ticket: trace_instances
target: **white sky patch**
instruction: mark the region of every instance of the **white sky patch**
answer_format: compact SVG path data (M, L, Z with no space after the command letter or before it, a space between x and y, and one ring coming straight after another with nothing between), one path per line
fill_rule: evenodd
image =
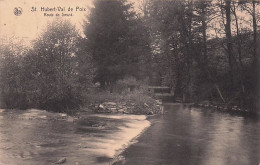
M56 18L61 19L63 18L68 19L75 25L77 29L82 30L83 21L86 17L89 11L88 8L92 5L92 0L34 0L2 0L0 3L0 39L4 39L16 37L27 40L31 40L37 37L45 27L48 21L51 21ZM50 12L41 11L42 7L46 8L46 7L50 8L59 7L64 8L65 6L65 11L58 11ZM21 7L23 11L19 17L14 14L14 7ZM49 17L44 15L44 13L52 14L56 15L56 13L60 14L60 17L55 16ZM72 16L61 17L62 13L68 14L71 13L74 15ZM82 8L86 8L86 11L76 11L76 7ZM36 7L37 11L32 12L32 7ZM73 8L73 11L68 11L69 7Z
M78 30L82 33L83 21L89 13L89 8L92 7L93 0L0 0L0 39L2 43L9 42L10 40L13 42L21 42L21 40L28 42L36 38L45 28L48 21L52 21L54 19L63 19L61 18L69 19L73 25L75 25ZM53 11L55 12L50 11L46 12L41 10L42 7L47 8L52 8L57 7L65 8L65 11ZM14 15L14 8L19 7L23 9L23 13L19 16ZM76 7L82 8L86 8L86 11L76 11ZM63 14L61 13L68 14L72 13L73 16L61 16ZM44 13L51 14L55 15L51 17L47 16L44 16ZM36 7L36 11L33 12L31 8ZM69 7L73 8L73 11L68 11ZM55 16L57 12L60 15L59 17ZM131 0L131 2L137 2L137 0Z

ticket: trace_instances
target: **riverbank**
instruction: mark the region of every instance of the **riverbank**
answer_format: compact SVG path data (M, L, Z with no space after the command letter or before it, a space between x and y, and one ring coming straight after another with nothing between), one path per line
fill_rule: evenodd
M259 112L250 110L246 108L242 108L238 106L235 105L231 106L230 105L228 106L224 104L213 104L209 102L202 102L198 103L194 103L189 105L192 107L204 109L210 109L216 111L224 112L234 114L238 114L247 115L251 116L260 115L260 113Z
M150 96L149 95L149 94L141 91L137 91L120 93L111 93L108 91L96 91L94 92L85 96L85 100L83 106L78 110L83 111L90 111L94 113L98 113L117 114L117 113L122 114L128 114L145 115L162 114L163 112L161 104L163 104L158 100L156 100Z

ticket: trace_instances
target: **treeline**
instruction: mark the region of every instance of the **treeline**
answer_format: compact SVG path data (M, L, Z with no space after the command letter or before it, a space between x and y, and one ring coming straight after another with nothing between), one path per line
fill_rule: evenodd
M219 0L208 1L176 0L144 0L135 6L125 0L95 0L92 8L84 23L83 30L84 35L81 35L69 21L55 21L47 26L46 30L34 41L31 48L22 48L17 44L1 44L1 73L0 78L1 106L7 108L28 108L32 107L56 110L65 108L72 109L78 107L82 102L84 96L95 83L99 83L102 89L114 92L118 81L128 77L133 77L150 85L166 85L171 87L177 97L181 98L185 102L190 102L206 100L227 105L235 105L253 110L257 110L258 90L259 85L258 80L259 75L258 71L259 45L257 24L260 17L257 12L259 7L257 1L241 1Z
M21 44L13 44L1 45L1 106L5 108L18 108L22 109L31 108L39 108L53 110L61 110L65 108L75 108L80 105L81 97L83 91L92 84L92 80L94 69L91 57L85 52L85 48L81 43L85 40L78 33L74 26L73 27L69 21L64 20L60 21L56 20L48 25L46 29L34 42L31 48L27 48L21 47Z
M180 1L176 0L172 1L144 0L141 8L143 12L142 18L146 23L152 38L151 45L154 51L153 56L154 56L153 69L156 69L155 73L157 78L159 77L155 83L171 86L176 96L187 102L201 101L206 100L227 106L238 106L252 110L257 109L259 83L258 82L259 72L258 74L259 43L257 25L259 18L259 2L254 0L250 1L236 0L220 0L206 1L202 0L194 1L190 0Z

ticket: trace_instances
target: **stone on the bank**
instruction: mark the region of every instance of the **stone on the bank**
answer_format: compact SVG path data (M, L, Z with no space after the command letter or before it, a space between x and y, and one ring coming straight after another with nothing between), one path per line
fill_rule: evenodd
M110 111L115 112L117 111L117 108L109 108Z
M163 103L159 100L155 100L157 104L161 104Z
M106 102L102 104L109 105L116 106L116 103L114 102Z
M126 109L119 109L118 112L123 113L125 110Z
M67 115L68 114L60 113L61 118L62 117L66 117Z
M56 162L54 163L56 164L62 164L66 162L66 158L65 157L60 159Z
M69 122L73 122L74 120L74 118L69 116L68 117L67 121Z
M98 107L99 109L104 110L105 110L105 108L101 103Z

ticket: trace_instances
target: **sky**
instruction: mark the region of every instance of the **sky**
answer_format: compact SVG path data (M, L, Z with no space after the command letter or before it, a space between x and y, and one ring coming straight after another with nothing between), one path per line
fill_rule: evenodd
M74 24L79 31L82 32L83 21L86 17L89 12L89 8L92 7L93 0L0 0L0 42L10 42L7 40L12 40L12 41L16 40L21 42L21 38L24 42L28 42L36 38L45 28L48 21L51 21L56 18L65 18L70 20L72 24ZM16 8L22 9L22 14L19 16L15 16L14 11L15 7ZM56 11L42 11L41 9L42 7L46 9L47 8L52 8L56 7ZM58 7L65 8L65 11L57 11ZM72 13L73 16L62 16L62 13L67 14ZM54 16L50 16L44 15L44 13L49 14L54 14ZM68 11L68 7L73 8L73 11ZM139 0L130 0L134 2ZM32 11L32 10L36 8L36 11ZM56 16L57 12L60 16Z
M91 7L92 1L93 0L35 0L0 0L0 37L2 40L6 40L9 38L18 38L23 39L27 41L31 40L35 38L43 31L46 26L47 22L59 17L60 18L64 18L68 19L75 25L77 29L81 30L82 28L83 19L85 18L85 15L89 13L88 7ZM18 7L22 9L22 13L19 17L14 14L14 9ZM41 11L41 7L48 8L52 8L56 7L56 11ZM74 16L62 16L61 17L62 13L70 14L71 12ZM65 6L65 11L57 11L58 7L64 8ZM54 16L47 16L43 13L50 14L54 14ZM68 11L69 7L73 8L73 11ZM33 8L36 8L36 11L32 11ZM55 16L57 13L61 16ZM85 12L83 8L87 9ZM78 10L76 11L77 6L78 6ZM80 11L79 9L83 9Z
M21 42L21 40L27 44L41 34L41 33L45 28L48 21L51 21L56 18L65 18L70 20L72 24L74 24L78 30L82 33L82 29L83 21L86 17L89 12L89 8L92 6L93 0L0 0L0 42L10 42L8 41L17 42ZM22 9L22 13L19 17L14 14L14 9L20 7L18 8ZM45 8L56 8L56 11L41 11L41 7ZM139 4L141 0L129 0L135 3L134 7L137 9L139 1ZM62 13L68 14L72 13L74 16L62 16L61 17ZM65 8L65 11L57 11L58 7ZM54 16L44 16L44 13L49 14L54 14ZM68 7L73 8L73 11L68 11ZM215 32L211 32L208 34L214 35L215 38ZM77 7L81 8L84 10L76 10ZM31 10L36 8L36 12ZM60 16L56 16L56 14L60 14ZM247 24L243 24L244 27Z

